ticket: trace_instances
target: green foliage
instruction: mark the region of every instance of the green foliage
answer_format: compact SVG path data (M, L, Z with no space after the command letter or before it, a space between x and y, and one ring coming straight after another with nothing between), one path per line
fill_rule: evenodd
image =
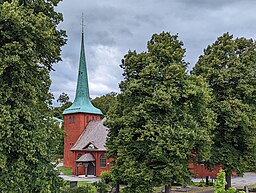
M113 178L110 172L108 171L104 171L102 172L101 172L100 176L101 180L105 182L106 183L112 182L113 180Z
M198 185L200 187L206 186L205 185L205 184L204 180L201 180Z
M250 188L256 188L256 184L251 184L253 185L249 185Z
M62 105L67 103L68 101L69 103L69 98L68 94L67 94L63 92L62 91L62 95L61 93L58 99L57 98L57 102L58 102Z
M211 181L208 182L208 186L206 183L203 179L199 182L192 182L191 185L200 187L204 187L213 186L213 182Z
M51 84L49 73L52 68L52 64L60 60L60 48L65 42L64 38L65 34L63 31L58 31L56 27L62 19L61 14L55 12L53 7L58 4L59 0L55 0L43 1L39 0L31 1L26 0L20 1L16 0L10 1L1 0L0 5L0 104L0 192L59 192L63 183L62 179L58 177L58 171L54 170L54 165L50 163L53 153L59 148L56 139L63 135L63 131L54 124L49 108L52 96L49 92L50 82Z
M217 174L217 179L215 181L214 186L215 188L214 193L236 193L237 191L237 189L233 187L231 187L227 190L225 190L225 186L227 183L225 179L225 172L223 170L219 170L221 171ZM238 191L242 193L244 191Z
M117 93L113 92L111 92L107 94L100 97L97 97L91 101L93 105L100 109L101 109L101 110L104 115L108 115L109 113L109 109L115 104L116 100Z
M125 55L121 66L124 71L124 80L120 84L121 93L117 97L117 101L110 110L109 119L107 123L110 128L109 138L107 143L108 151L108 156L114 158L113 165L111 170L114 180L123 181L126 185L123 192L145 192L152 191L153 186L165 185L171 182L184 183L190 180L190 174L187 167L188 163L192 158L192 152L197 152L195 159L208 159L211 146L211 140L209 135L209 131L214 125L214 114L207 107L211 99L207 85L201 77L191 76L186 73L187 64L184 60L185 51L182 47L183 43L179 41L177 35L172 36L168 33L163 32L160 34L154 34L148 44L148 51L137 54L136 51L130 51Z
M199 59L192 72L192 74L203 76L212 90L213 96L213 101L210 106L217 115L217 126L213 131L213 141L212 156L210 160L210 164L220 164L228 176L230 176L232 171L236 171L239 175L249 166L255 168L256 159L256 113L255 109L256 99L256 70L256 43L252 39L238 38L234 39L232 35L225 33L220 37L211 45L206 48L203 55L199 57Z
M78 187L80 186L71 188L67 188L61 192L64 193L95 193L96 191L96 187L91 184L83 184L85 185Z
M108 171L103 171L102 173L101 171L100 178L101 178L100 181L94 183L94 184L97 188L97 191L100 193L104 193L108 192L111 188L115 186L115 183L113 182L113 178L111 173Z
M72 105L73 104L69 101L69 97L66 93L62 92L57 100L60 106L52 108L52 113L54 117L61 119L63 119L63 115L62 114L64 111L66 109ZM55 154L57 154L53 157L58 157L63 158L64 150L64 134L62 137L61 135L59 139L56 139L57 142L58 140L59 147ZM62 127L63 131L64 130L63 128L63 124Z
M60 106L56 107L52 109L52 114L53 112L54 117L61 119L63 119L63 114L62 116L63 111L72 105L72 102L69 101L69 97L66 93L62 92L64 93L60 94L59 98L57 99L57 103L58 102Z
M214 185L215 189L214 193L223 193L227 192L225 190L225 185L227 184L225 180L225 173L222 169L217 175L217 179L215 181Z
M101 181L95 182L94 181L93 185L96 186L97 192L100 193L107 193L111 188L111 184L106 184L103 180L99 180Z

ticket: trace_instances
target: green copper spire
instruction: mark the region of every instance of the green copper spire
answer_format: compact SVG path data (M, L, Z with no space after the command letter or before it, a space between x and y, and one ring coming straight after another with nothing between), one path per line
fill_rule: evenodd
M81 49L80 56L79 69L77 83L76 94L75 99L72 105L63 112L63 114L82 113L80 112L84 113L97 114L102 115L102 114L101 110L93 106L90 100L89 93L88 80L86 64L85 52L84 45L84 39L83 26L82 29L82 34ZM82 21L82 26L83 24L83 19Z

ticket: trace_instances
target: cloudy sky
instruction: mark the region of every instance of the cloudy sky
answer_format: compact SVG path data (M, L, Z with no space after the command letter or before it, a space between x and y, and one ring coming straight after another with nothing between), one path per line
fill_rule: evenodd
M63 92L68 93L72 102L75 94L80 48L81 34L81 14L84 13L85 17L85 40L87 63L87 67L89 79L90 94L92 98L106 94L112 91L119 92L118 85L122 78L122 71L119 66L121 60L128 50L146 51L146 42L151 38L152 34L167 31L173 34L179 34L179 39L184 42L184 46L186 49L186 61L190 63L190 69L194 66L199 56L203 53L203 49L208 45L213 43L217 37L228 31L236 37L242 36L255 39L256 27L256 0L63 0L55 10L64 14L64 22L59 25L59 28L66 30L68 37L68 42L62 49L62 62L54 65L55 71L51 73L52 83L51 89L56 99Z

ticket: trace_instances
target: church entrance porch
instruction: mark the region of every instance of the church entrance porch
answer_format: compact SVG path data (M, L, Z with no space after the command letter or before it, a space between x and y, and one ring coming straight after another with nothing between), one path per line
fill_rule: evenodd
M85 175L87 177L88 175L92 176L96 176L96 168L95 159L92 154L88 153L83 155L77 160L76 161L76 175Z

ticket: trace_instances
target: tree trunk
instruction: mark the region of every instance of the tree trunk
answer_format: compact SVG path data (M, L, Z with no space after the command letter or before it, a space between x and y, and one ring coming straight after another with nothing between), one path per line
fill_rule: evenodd
M231 173L227 172L226 175L226 180L227 184L225 186L225 190L228 190L231 186Z
M167 185L165 185L165 193L171 193L171 184L170 183Z
M209 183L209 176L206 176L206 184L208 187Z
M119 193L119 181L116 181L116 193Z

